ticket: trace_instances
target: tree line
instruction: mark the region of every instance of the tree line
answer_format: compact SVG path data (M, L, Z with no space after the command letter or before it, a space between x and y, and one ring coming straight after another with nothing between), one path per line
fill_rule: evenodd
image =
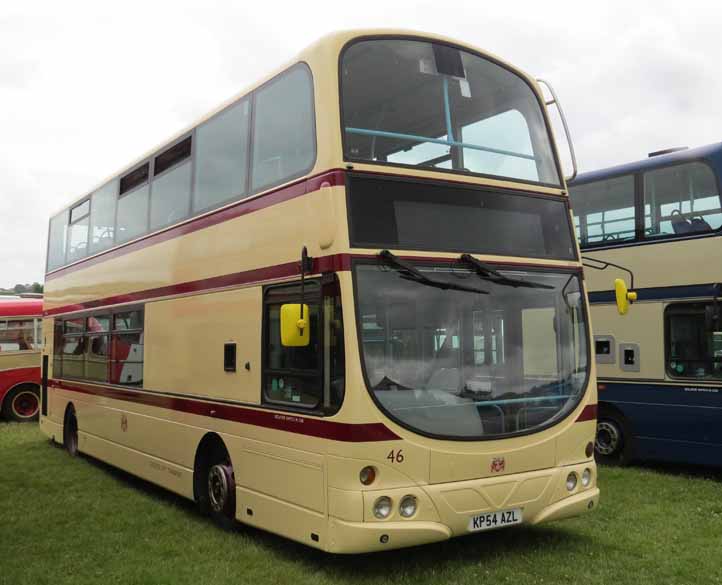
M44 288L43 285L37 282L30 284L17 284L13 287L9 288L0 288L0 295L18 295L24 293L43 293Z

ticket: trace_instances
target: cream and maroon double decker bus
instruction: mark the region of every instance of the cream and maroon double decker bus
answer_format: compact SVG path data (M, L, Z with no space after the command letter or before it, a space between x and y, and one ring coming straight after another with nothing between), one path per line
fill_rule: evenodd
M593 510L599 498L593 452L597 398L585 291L565 186L542 91L533 78L477 48L436 36L394 31L333 33L301 53L298 58L86 193L50 220L44 327L46 338L41 428L52 439L197 501L200 508L226 525L235 519L330 552L345 553L393 549L516 524L537 524Z

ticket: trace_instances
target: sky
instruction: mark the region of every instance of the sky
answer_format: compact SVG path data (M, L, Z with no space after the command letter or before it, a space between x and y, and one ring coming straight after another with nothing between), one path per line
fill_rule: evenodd
M697 146L722 140L722 77L718 74L722 49L718 24L722 17L722 7L708 2L565 2L456 0L452 2L369 0L360 3L275 0L271 2L172 1L168 2L125 0L121 3L28 0L0 2L0 287L43 280L47 224L50 215L293 56L322 35L335 30L370 27L394 27L439 33L486 49L535 76L551 81L565 109L581 170L590 170L646 157L648 152L674 146Z

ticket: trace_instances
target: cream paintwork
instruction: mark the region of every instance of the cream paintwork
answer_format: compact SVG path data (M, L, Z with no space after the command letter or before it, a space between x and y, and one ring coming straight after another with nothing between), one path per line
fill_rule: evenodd
M40 350L21 350L19 351L0 351L0 372L14 369L36 367L40 367Z
M664 350L664 311L669 302L662 300L634 302L625 316L618 315L616 303L592 305L591 310L594 335L612 335L615 341L615 364L597 364L599 379L623 379L632 383L636 380L666 382L674 382L666 373ZM618 264L633 271L635 289L676 285L690 285L722 281L722 266L714 260L719 257L719 237L703 237L679 242L670 241L641 245L636 245L597 251L585 251L584 256ZM629 274L611 267L603 271L585 268L585 277L590 292L614 290L614 278L622 278L629 287ZM620 343L637 343L640 347L640 372L623 371L619 366L619 353L618 348ZM694 386L717 385L714 381L695 381ZM689 384L689 381L679 380L675 383Z
M382 423L399 436L398 440L361 443L336 441L213 418L211 402L206 416L53 388L49 392L48 417L41 417L41 430L60 443L65 407L72 402L79 422L79 449L192 499L195 449L207 432L215 432L225 442L236 474L237 519L331 552L356 552L387 549L442 540L464 532L469 515L507 504L524 505L527 523L577 514L596 504L599 495L595 480L588 488L570 495L559 488L569 470L596 469L584 449L594 438L595 421L575 422L586 405L597 403L593 366L585 398L573 413L556 426L527 436L483 442L446 441L424 438L396 425L379 411L366 388L361 371L351 272L339 272L346 352L345 397L341 410L329 420L347 423ZM133 292L298 261L303 244L312 256L348 253L377 254L378 250L350 250L344 186L328 187L212 226L47 279L45 310ZM144 393L168 392L229 401L261 409L260 348L262 286L257 284L158 298L146 302ZM349 39L368 33L403 34L403 31L342 32L325 38L302 53L296 61L306 61L314 72L318 158L310 175L345 166L342 157L338 97L338 53ZM376 520L369 509L378 495L390 495L395 501L407 494L416 494L422 506L412 519L402 519L396 513L386 521ZM439 172L354 164L354 168L449 180L449 175ZM576 262L477 255L482 260L577 268ZM238 342L237 372L223 372L222 347L226 340ZM531 187L500 180L464 177L465 182L528 191ZM370 486L362 486L357 475L365 465L377 467L377 480ZM394 251L403 256L456 258L459 253ZM498 474L491 470L492 458L506 457L506 469ZM52 340L53 318L45 318L45 338ZM392 463L387 455L403 450L403 463ZM533 191L562 194L562 189L534 187ZM52 342L45 346L52 367ZM382 534L390 536L387 545L379 542ZM535 91L541 95L535 82L527 77Z
M640 245L635 245L598 251L586 250L584 256L619 264L632 270L635 276L634 284L636 288L660 287L681 284L688 285L722 281L722 266L713 259L719 258L719 237L704 237L680 242L671 241ZM605 270L584 269L589 291L614 290L614 278L622 278L629 287L629 274L612 267ZM630 310L631 315L636 304Z
M147 304L145 317L146 329L144 352L147 365L144 369L144 382L147 387L160 391L199 395L256 404L260 401L261 346L258 342L261 336L261 312L262 302L261 287L253 287L200 295ZM227 372L217 364L222 364L225 342L235 342L237 346L237 372ZM204 381L202 389L197 388L200 380ZM248 362L250 370L243 367ZM171 359L174 365L169 367Z

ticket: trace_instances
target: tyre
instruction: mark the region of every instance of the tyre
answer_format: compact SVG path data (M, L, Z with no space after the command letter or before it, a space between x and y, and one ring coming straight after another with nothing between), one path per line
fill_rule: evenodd
M615 415L606 413L597 421L597 427L595 443L595 451L598 461L605 463L623 464L626 463L626 452L628 437L626 426L621 418Z
M226 450L222 445L216 445L206 463L200 471L199 486L202 490L199 496L199 506L202 512L208 514L217 524L226 529L231 529L235 523L236 504L235 477L231 462Z
M78 453L78 427L77 420L74 409L71 406L66 412L63 429L63 443L64 447L70 456L75 457Z
M6 420L21 422L28 422L37 421L39 416L40 404L39 390L36 386L29 384L25 384L13 388L6 396L3 402L3 415Z

